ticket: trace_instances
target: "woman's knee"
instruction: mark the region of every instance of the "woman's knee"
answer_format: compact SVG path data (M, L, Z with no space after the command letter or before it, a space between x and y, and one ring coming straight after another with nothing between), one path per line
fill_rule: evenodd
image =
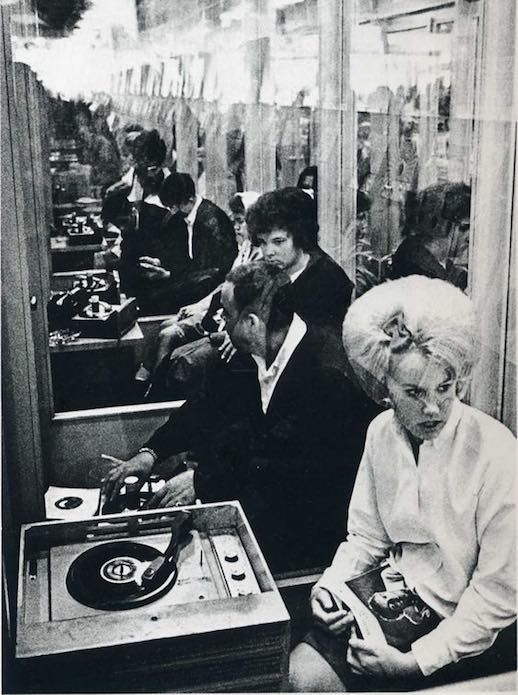
M176 314L164 320L160 323L159 329L161 330L177 324L178 322L178 318Z
M346 690L344 685L335 672L325 659L312 647L308 644L302 642L293 651L290 656L289 677L289 690L292 692L345 692Z

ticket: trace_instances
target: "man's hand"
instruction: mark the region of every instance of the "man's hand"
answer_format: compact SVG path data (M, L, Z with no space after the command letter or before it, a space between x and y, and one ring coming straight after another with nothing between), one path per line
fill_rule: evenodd
M195 500L196 496L193 483L194 471L190 469L173 477L155 494L146 507L150 509L192 504Z
M180 308L177 315L178 320L186 319L192 316L198 312L197 304L191 304Z
M232 343L229 334L225 331L221 331L225 336L224 340L222 344L218 349L221 359L228 363L236 353L236 350Z
M129 188L128 184L125 182L121 180L119 180L107 188L105 192L105 197L107 196Z
M147 256L143 256L139 258L139 266L144 276L151 281L169 279L171 275L170 271L167 270L161 266L160 259Z
M352 613L344 608L339 607L333 596L325 589L317 586L312 592L311 601L311 606L314 618L317 623L335 635L341 634L350 629L354 621Z
M161 266L161 262L159 258L155 257L146 256L143 256L139 257L139 263L148 265L149 266L154 266L159 267Z
M415 677L422 674L412 652L403 653L388 644L373 644L359 638L354 630L350 639L347 654L347 661L353 672L364 675L389 678L408 677Z
M131 475L135 475L143 482L149 475L152 469L154 462L154 457L148 452L140 452L127 461L112 459L114 463L113 467L104 477L101 482L101 492L105 497L107 501L113 501L118 495L126 477Z

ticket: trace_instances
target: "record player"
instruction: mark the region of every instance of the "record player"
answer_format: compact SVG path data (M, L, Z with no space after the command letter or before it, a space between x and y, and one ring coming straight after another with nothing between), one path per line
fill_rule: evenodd
M135 298L127 298L120 304L109 304L100 300L97 295L95 305L91 303L94 297L90 296L90 303L79 313L72 318L71 323L72 330L79 331L84 338L93 338L118 339L130 330L135 324L138 314L138 306Z
M50 330L69 327L72 318L84 310L89 302L89 298L96 294L101 302L118 305L120 301L120 292L117 284L112 274L104 272L92 273L85 273L66 278L65 282L73 283L72 287L53 290L47 306L47 312Z
M100 244L103 239L103 230L102 223L98 217L86 215L82 216L73 213L63 218L62 222L62 226L65 232L69 246L77 246L91 244Z
M143 511L70 522L60 521L23 525L20 550L16 655L23 679L23 692L194 692L278 690L286 684L289 643L289 616L238 502Z

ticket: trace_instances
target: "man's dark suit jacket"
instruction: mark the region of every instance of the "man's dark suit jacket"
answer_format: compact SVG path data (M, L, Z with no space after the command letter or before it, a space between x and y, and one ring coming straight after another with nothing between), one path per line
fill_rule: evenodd
M249 357L234 358L228 367L222 362L212 371L204 392L195 398L188 400L145 444L154 449L161 459L183 450L193 450L199 464L194 476L195 494L205 502L238 499L242 504L271 569L276 572L327 565L345 532L347 509L357 468L362 452L366 427L374 415L371 404L344 375L343 366L345 357L339 341L323 335L322 331L308 327L308 331L295 350L277 384L265 415L262 410L256 363Z
M224 278L237 254L237 247L232 223L224 211L210 201L203 199L199 206L193 226L192 259L188 255L188 235L186 222L180 214L172 215L161 208L144 204L138 230L128 234L122 245L127 291L136 296L143 312L149 314L174 313L182 306L199 300L213 290ZM138 258L145 255L159 258L163 267L171 272L170 280L154 282L144 278L138 269Z
M214 287L222 280L230 268L237 254L237 245L232 222L223 210L207 199L202 199L194 221L192 247L193 257L190 272L206 270L212 268L217 269L218 281Z
M404 239L393 255L391 277L395 279L415 274L423 275L432 278L436 278L447 281L463 290L467 287L467 270L458 266L448 259L444 268L429 249L425 247L420 238L411 236Z
M327 254L318 247L310 253L310 260L304 271L293 281L293 287L295 298L295 310L307 323L317 326L329 326L336 330L340 336L342 325L346 311L350 304L353 285L343 269Z

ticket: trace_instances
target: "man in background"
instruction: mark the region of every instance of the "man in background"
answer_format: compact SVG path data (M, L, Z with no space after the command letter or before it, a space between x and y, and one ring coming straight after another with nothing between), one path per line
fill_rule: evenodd
M237 254L237 246L232 224L226 213L213 203L196 194L193 180L189 174L174 172L164 179L159 188L157 197L167 213L155 228L147 230L145 235L138 234L132 259L137 259L142 288L140 301L142 310L147 314L176 313L180 307L198 301L216 288L230 268Z

